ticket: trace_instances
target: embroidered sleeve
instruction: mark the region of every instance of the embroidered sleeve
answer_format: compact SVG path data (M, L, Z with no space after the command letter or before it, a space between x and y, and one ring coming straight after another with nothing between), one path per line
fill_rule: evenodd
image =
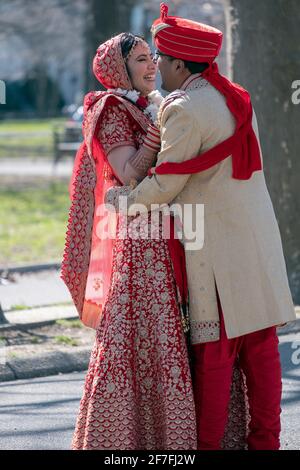
M98 137L107 155L113 148L125 145L131 145L135 147L135 135L133 129L133 127L125 107L121 104L114 104L109 106L104 110L102 115L98 133Z

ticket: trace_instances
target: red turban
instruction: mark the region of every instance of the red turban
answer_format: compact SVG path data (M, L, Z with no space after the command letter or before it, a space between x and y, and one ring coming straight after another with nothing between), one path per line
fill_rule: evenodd
M151 31L152 32L155 45L162 53L188 61L197 62L205 62L212 63L219 53L222 43L223 33L219 30L208 25L177 17L172 16L168 16L168 6L162 3L161 6L161 14L160 18L154 21Z

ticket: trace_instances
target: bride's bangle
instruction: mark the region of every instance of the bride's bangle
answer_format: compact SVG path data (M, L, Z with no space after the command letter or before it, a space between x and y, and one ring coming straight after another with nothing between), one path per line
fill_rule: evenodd
M143 145L152 151L156 153L159 152L161 146L160 131L155 125L150 125L148 128L146 137L145 138Z

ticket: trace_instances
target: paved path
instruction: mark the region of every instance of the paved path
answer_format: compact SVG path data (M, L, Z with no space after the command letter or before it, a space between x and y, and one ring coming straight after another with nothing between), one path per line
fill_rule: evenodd
M85 373L74 373L70 374L27 380L0 383L0 449L29 449L42 450L47 449L58 450L69 450L74 428L76 416L83 388ZM283 367L283 382L284 390L282 404L283 411L282 416L282 448L289 450L300 450L300 334L296 332L291 332L280 337L280 349Z
M82 391L83 379L84 374L71 374L10 382L0 384L0 416L0 448L16 450L40 450L49 449L54 450L69 449L75 422L78 405Z
M0 284L0 301L3 311L10 310L12 306L19 305L31 307L42 305L49 305L57 303L62 303L71 301L71 297L64 283L60 277L60 272L57 270L47 270L36 273L18 274L13 274L13 282L3 280L4 284Z

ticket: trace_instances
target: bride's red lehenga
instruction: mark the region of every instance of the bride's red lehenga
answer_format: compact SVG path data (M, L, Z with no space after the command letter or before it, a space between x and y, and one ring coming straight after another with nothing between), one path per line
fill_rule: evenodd
M112 246L110 280L104 303L100 304L92 300L92 295L87 293L94 289L95 298L103 280L96 261L92 256L96 233L97 218L95 208L99 200L98 184L120 184L114 176L105 156L112 148L122 145L133 145L138 149L143 141L147 127L144 114L133 104L99 92L88 96L85 102L85 143L79 152L73 182L74 189L68 227L62 274L84 323L91 324L91 318L98 316L95 341L92 351L72 443L72 449L146 450L197 450L196 421L192 382L186 338L183 330L172 261L167 240L163 238L161 221L157 225L155 239L133 236L138 233L150 233L151 212L136 218L118 215L116 226L116 236ZM244 448L247 425L243 376L237 368L233 380L229 419L224 442L224 448ZM101 166L101 154L105 162ZM127 237L123 233L127 227Z
M161 224L159 228L160 240L130 238L131 231L148 229L148 213L135 223L134 218L130 218L131 223L128 228L129 236L123 239L120 234L128 222L126 216L119 216L116 238L113 250L111 284L98 328L87 375L72 445L75 449L194 449L196 445L195 415L192 388L185 339L182 328L167 241L162 239ZM117 145L133 143L138 147L141 143L144 134L136 122L130 122L130 118L122 104L108 107L102 114L100 138L106 154ZM106 178L114 177L106 168Z

